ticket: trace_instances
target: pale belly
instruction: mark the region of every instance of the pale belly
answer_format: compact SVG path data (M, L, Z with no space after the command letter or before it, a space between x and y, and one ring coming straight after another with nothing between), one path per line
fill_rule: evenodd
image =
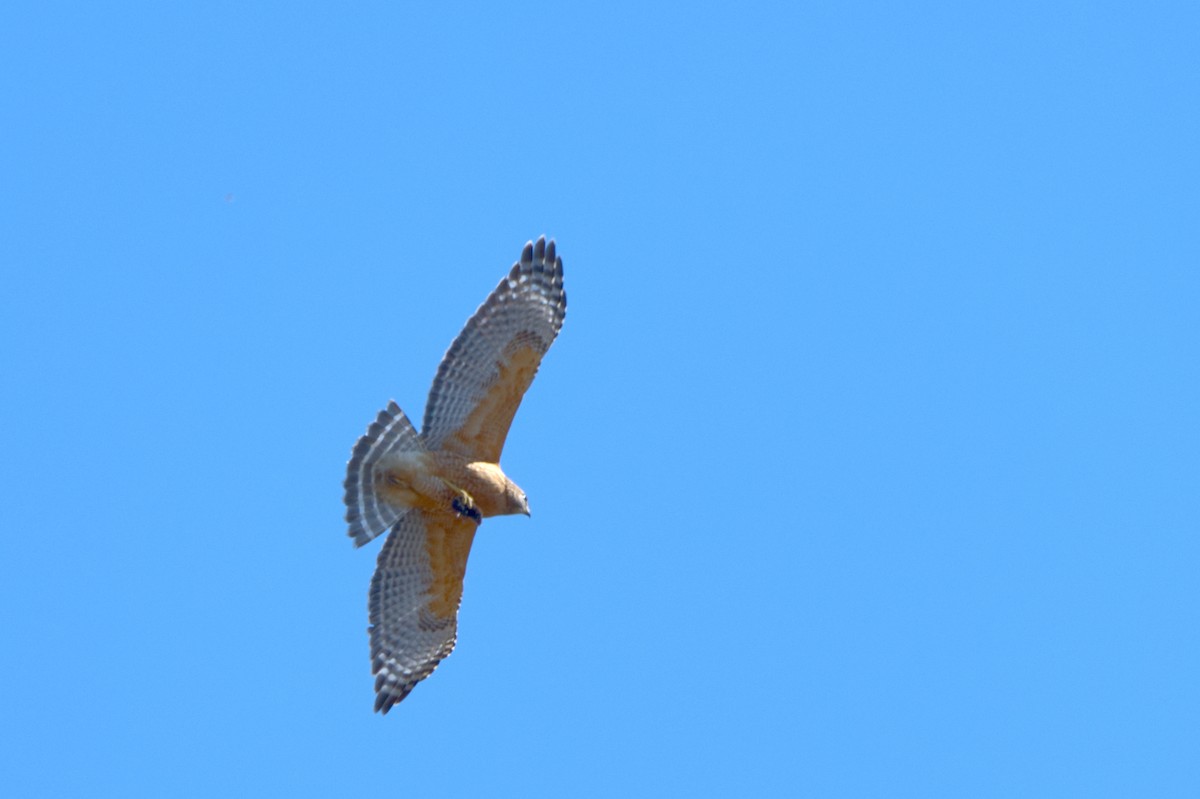
M468 493L484 518L504 513L507 504L505 492L507 479L497 464L470 461L464 457L448 453L409 452L395 455L381 461L376 467L376 486L378 494L389 503L401 507L412 507L431 512L451 512L455 498L463 492Z

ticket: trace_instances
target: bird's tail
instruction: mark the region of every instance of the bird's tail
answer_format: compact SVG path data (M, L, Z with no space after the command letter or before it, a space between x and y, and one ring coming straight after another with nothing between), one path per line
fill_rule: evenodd
M376 491L374 466L388 453L423 450L424 446L416 430L396 403L391 401L354 446L347 468L344 501L347 507L345 518L348 523L348 535L353 539L355 546L361 546L387 530L400 518L405 511L380 500Z

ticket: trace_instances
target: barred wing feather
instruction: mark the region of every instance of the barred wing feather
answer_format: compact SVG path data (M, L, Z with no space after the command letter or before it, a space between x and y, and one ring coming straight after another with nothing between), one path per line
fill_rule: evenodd
M566 300L562 278L562 260L556 255L554 243L541 238L525 245L520 259L474 314L448 350L437 371L426 406L421 436L430 450L443 449L498 464L504 442L521 399L531 383L543 357L560 330L565 316Z

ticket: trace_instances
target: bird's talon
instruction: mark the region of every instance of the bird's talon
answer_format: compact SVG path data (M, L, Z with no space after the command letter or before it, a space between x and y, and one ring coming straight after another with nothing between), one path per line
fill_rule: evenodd
M477 522L481 521L481 514L478 508L470 501L470 497L464 492L461 496L455 497L452 502L452 508L461 516L473 519Z
M443 483L453 491L455 495L451 503L452 508L458 515L473 519L478 522L482 519L481 513L478 508L472 496L465 490L446 479L442 478Z

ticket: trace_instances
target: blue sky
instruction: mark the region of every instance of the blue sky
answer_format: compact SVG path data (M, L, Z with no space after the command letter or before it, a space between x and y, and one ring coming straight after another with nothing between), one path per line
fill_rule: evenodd
M331 5L222 3L8 4L0 12L0 285L3 478L0 782L11 796L332 796L384 791L469 796L1195 796L1198 791L1200 361L1200 12L1186 3L849 3L672 6L664 4ZM387 718L372 714L365 595L379 544L355 552L344 534L341 480L351 445L391 397L417 419L443 350L532 237L557 238L569 297L566 325L516 418L502 464L530 495L533 517L487 520L471 553L456 653Z

